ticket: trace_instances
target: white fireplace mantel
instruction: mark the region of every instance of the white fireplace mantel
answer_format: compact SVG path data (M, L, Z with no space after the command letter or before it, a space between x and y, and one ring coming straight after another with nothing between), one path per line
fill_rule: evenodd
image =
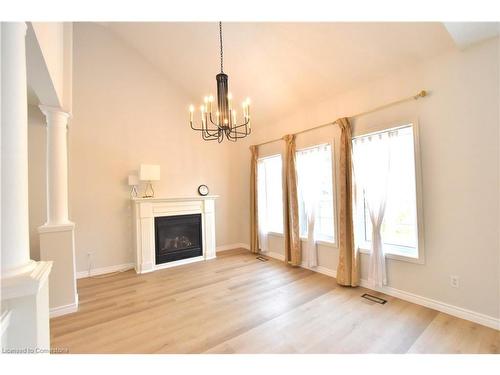
M135 269L137 273L144 273L151 272L156 270L194 262L216 258L215 215L215 200L219 196L212 195L210 196L180 197L166 198L133 198L133 217L135 228ZM202 244L203 252L202 256L160 264L156 265L155 246L155 217L173 216L180 215L187 215L190 214L201 214L202 226Z

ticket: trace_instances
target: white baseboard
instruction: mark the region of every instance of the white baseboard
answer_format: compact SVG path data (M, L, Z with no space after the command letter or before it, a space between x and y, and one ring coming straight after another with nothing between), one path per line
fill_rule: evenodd
M49 315L50 318L53 318L68 314L73 313L78 311L78 303L79 299L78 298L78 293L76 296L76 302L71 304L50 308Z
M243 248L249 250L250 248L251 247L247 244L243 243L234 243L236 244L221 245L216 247L216 252L220 252L224 251L231 250L239 248Z
M367 280L361 278L360 285L366 288L380 292L403 300L427 307L453 316L463 319L498 330L500 330L500 319L449 304L436 300L387 286L381 287L374 287L369 284Z
M455 306L439 301L387 286L380 288L375 288L370 285L366 279L360 279L360 285L368 289L377 291L406 301L430 308L459 318L463 319L498 330L500 330L500 319L459 307ZM336 278L336 271L322 266L314 267L307 267L303 263L301 267ZM282 254L270 251L263 254L279 260L284 261L285 256Z
M92 269L91 270L90 275L88 271L81 271L77 272L76 277L77 279L86 278L90 276L95 276L114 272L124 271L135 268L135 263L125 263L127 264L123 264L111 266Z

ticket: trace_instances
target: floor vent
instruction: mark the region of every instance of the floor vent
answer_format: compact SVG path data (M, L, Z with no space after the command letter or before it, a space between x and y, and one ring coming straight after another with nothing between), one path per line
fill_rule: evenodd
M361 296L361 297L376 303L383 304L387 303L387 300L380 298L366 293Z
M263 262L269 261L268 260L268 258L266 258L263 256L258 256L255 258Z

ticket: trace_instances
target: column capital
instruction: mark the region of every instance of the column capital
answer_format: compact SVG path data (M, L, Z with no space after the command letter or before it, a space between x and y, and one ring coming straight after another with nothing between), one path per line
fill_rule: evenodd
M54 125L60 121L64 121L65 125L66 125L68 121L72 116L73 115L69 112L64 111L62 108L53 106L43 105L39 105L39 107L42 113L46 116L47 124L48 125Z

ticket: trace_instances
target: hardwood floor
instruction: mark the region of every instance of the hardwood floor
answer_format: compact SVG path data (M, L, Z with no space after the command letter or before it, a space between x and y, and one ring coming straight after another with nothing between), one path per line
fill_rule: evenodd
M246 250L238 249L217 254L218 259L138 275L132 270L105 278L87 278L78 281L80 307L78 312L51 320L51 346L59 348L68 348L70 353L408 353L500 353L500 332L389 296L383 296L389 303L382 305L359 298L367 290L363 288L344 288L337 285L334 279L305 269L288 267L276 260L261 262Z

